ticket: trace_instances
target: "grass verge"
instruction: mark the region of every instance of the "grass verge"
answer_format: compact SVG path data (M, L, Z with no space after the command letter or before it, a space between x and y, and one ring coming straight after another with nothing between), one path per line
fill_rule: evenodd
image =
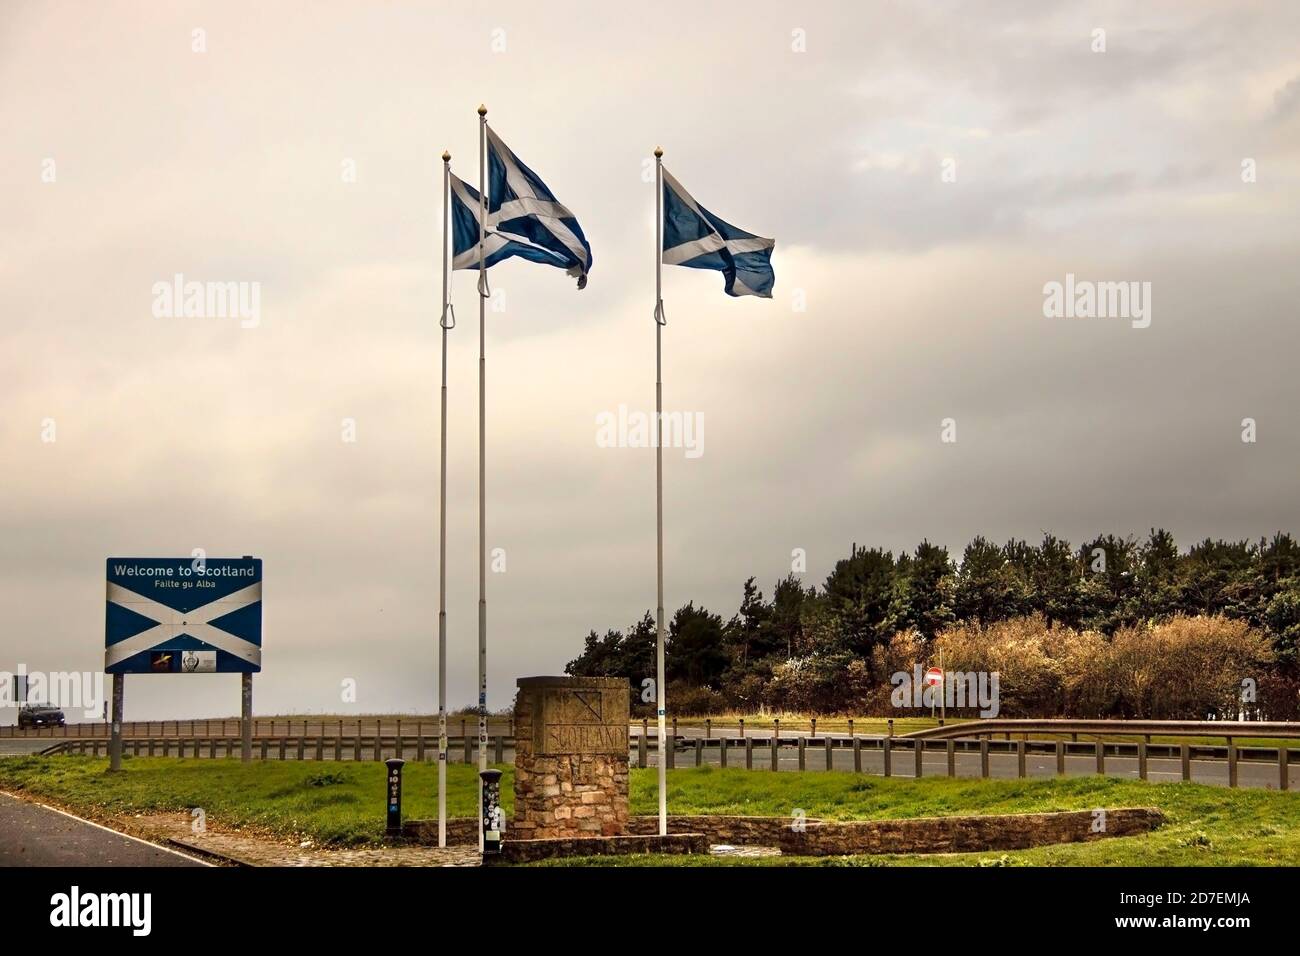
M927 778L920 781L832 772L777 773L704 767L675 770L669 774L669 807L674 814L790 815L799 808L809 817L845 820L1091 809L1102 807L1156 806L1170 822L1155 834L997 854L847 857L814 860L647 857L556 860L567 865L1161 865L1300 865L1300 795L1253 789L1229 789L1192 784L1156 784L1092 776L1021 780ZM242 765L236 761L125 757L122 774L106 774L106 760L79 756L32 757L0 760L0 790L21 791L96 818L203 808L212 827L249 829L287 839L310 839L320 845L347 846L379 843L382 839L385 768L381 763L270 761ZM409 763L404 770L403 806L407 819L436 816L436 765ZM448 804L450 816L472 816L475 812L476 768L454 763L448 767ZM655 770L631 770L630 804L633 814L652 814L657 807ZM503 801L508 816L512 811L512 769L504 766Z

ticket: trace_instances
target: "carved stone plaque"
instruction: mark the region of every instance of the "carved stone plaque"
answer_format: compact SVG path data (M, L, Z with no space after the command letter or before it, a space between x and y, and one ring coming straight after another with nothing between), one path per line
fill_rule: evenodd
M551 688L544 689L542 700L542 720L534 725L536 753L546 755L627 754L628 738L626 691L603 688Z

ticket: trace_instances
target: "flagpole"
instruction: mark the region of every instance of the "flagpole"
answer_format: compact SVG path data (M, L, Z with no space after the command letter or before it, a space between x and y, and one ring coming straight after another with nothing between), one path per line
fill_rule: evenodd
M479 609L478 622L479 734L478 840L480 853L484 847L482 792L483 784L482 771L487 770L487 629L485 515L485 335L486 267L484 253L486 218L486 106L481 104L477 110L480 120L479 205L479 287L480 348L479 363Z
M656 464L657 598L656 623L657 640L656 651L657 663L656 686L658 749L658 786L659 832L661 836L667 834L666 777L667 747L676 745L666 740L665 636L664 627L663 517L661 420L662 416L662 358L661 335L664 322L661 283L663 217L662 213L663 191L662 148L656 147L654 153L656 161L656 220L655 273L656 295L655 317L656 329L656 407L655 430Z
M446 781L447 759L446 662L446 505L447 451L447 344L449 300L450 173L449 169L450 153L444 150L443 203L442 293L442 310L440 325L442 329L440 503L439 551L438 680L439 740L438 745L438 847L446 847Z

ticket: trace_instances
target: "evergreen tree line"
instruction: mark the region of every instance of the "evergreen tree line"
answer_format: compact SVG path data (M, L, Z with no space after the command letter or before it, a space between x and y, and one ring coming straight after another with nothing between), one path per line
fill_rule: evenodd
M1191 617L1231 621L1251 644L1231 666L1260 671L1270 695L1270 716L1285 720L1296 710L1300 673L1300 545L1286 532L1256 542L1205 540L1181 552L1170 533L1153 529L1144 541L1107 534L1076 547L1048 533L1037 546L1018 539L999 545L977 536L955 561L946 548L924 541L908 554L854 545L818 588L791 574L776 582L769 601L751 577L744 583L739 608L729 620L691 601L673 613L667 634L666 661L670 709L676 714L797 707L819 713L878 705L902 648L911 648L926 664L941 637L954 646L957 635L990 635L1002 622L1029 622L1027 626L997 630L1003 641L1025 641L1029 632L1048 655L1057 635L1087 635L1095 655L1123 646L1128 656L1163 624ZM655 621L649 611L626 631L589 632L582 653L565 667L574 676L627 676L637 705L642 681L655 675ZM1117 689L1112 704L1101 698L1088 706L1103 716L1124 716L1141 709ZM1196 628L1171 631L1196 644ZM1149 642L1152 656L1165 644L1154 636ZM1043 700L1031 709L1057 706Z

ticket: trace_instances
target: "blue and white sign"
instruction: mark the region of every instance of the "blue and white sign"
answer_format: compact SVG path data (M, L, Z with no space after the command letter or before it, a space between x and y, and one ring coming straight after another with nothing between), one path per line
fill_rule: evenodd
M253 673L261 671L262 559L246 558L109 558L107 564L105 672L111 673Z

